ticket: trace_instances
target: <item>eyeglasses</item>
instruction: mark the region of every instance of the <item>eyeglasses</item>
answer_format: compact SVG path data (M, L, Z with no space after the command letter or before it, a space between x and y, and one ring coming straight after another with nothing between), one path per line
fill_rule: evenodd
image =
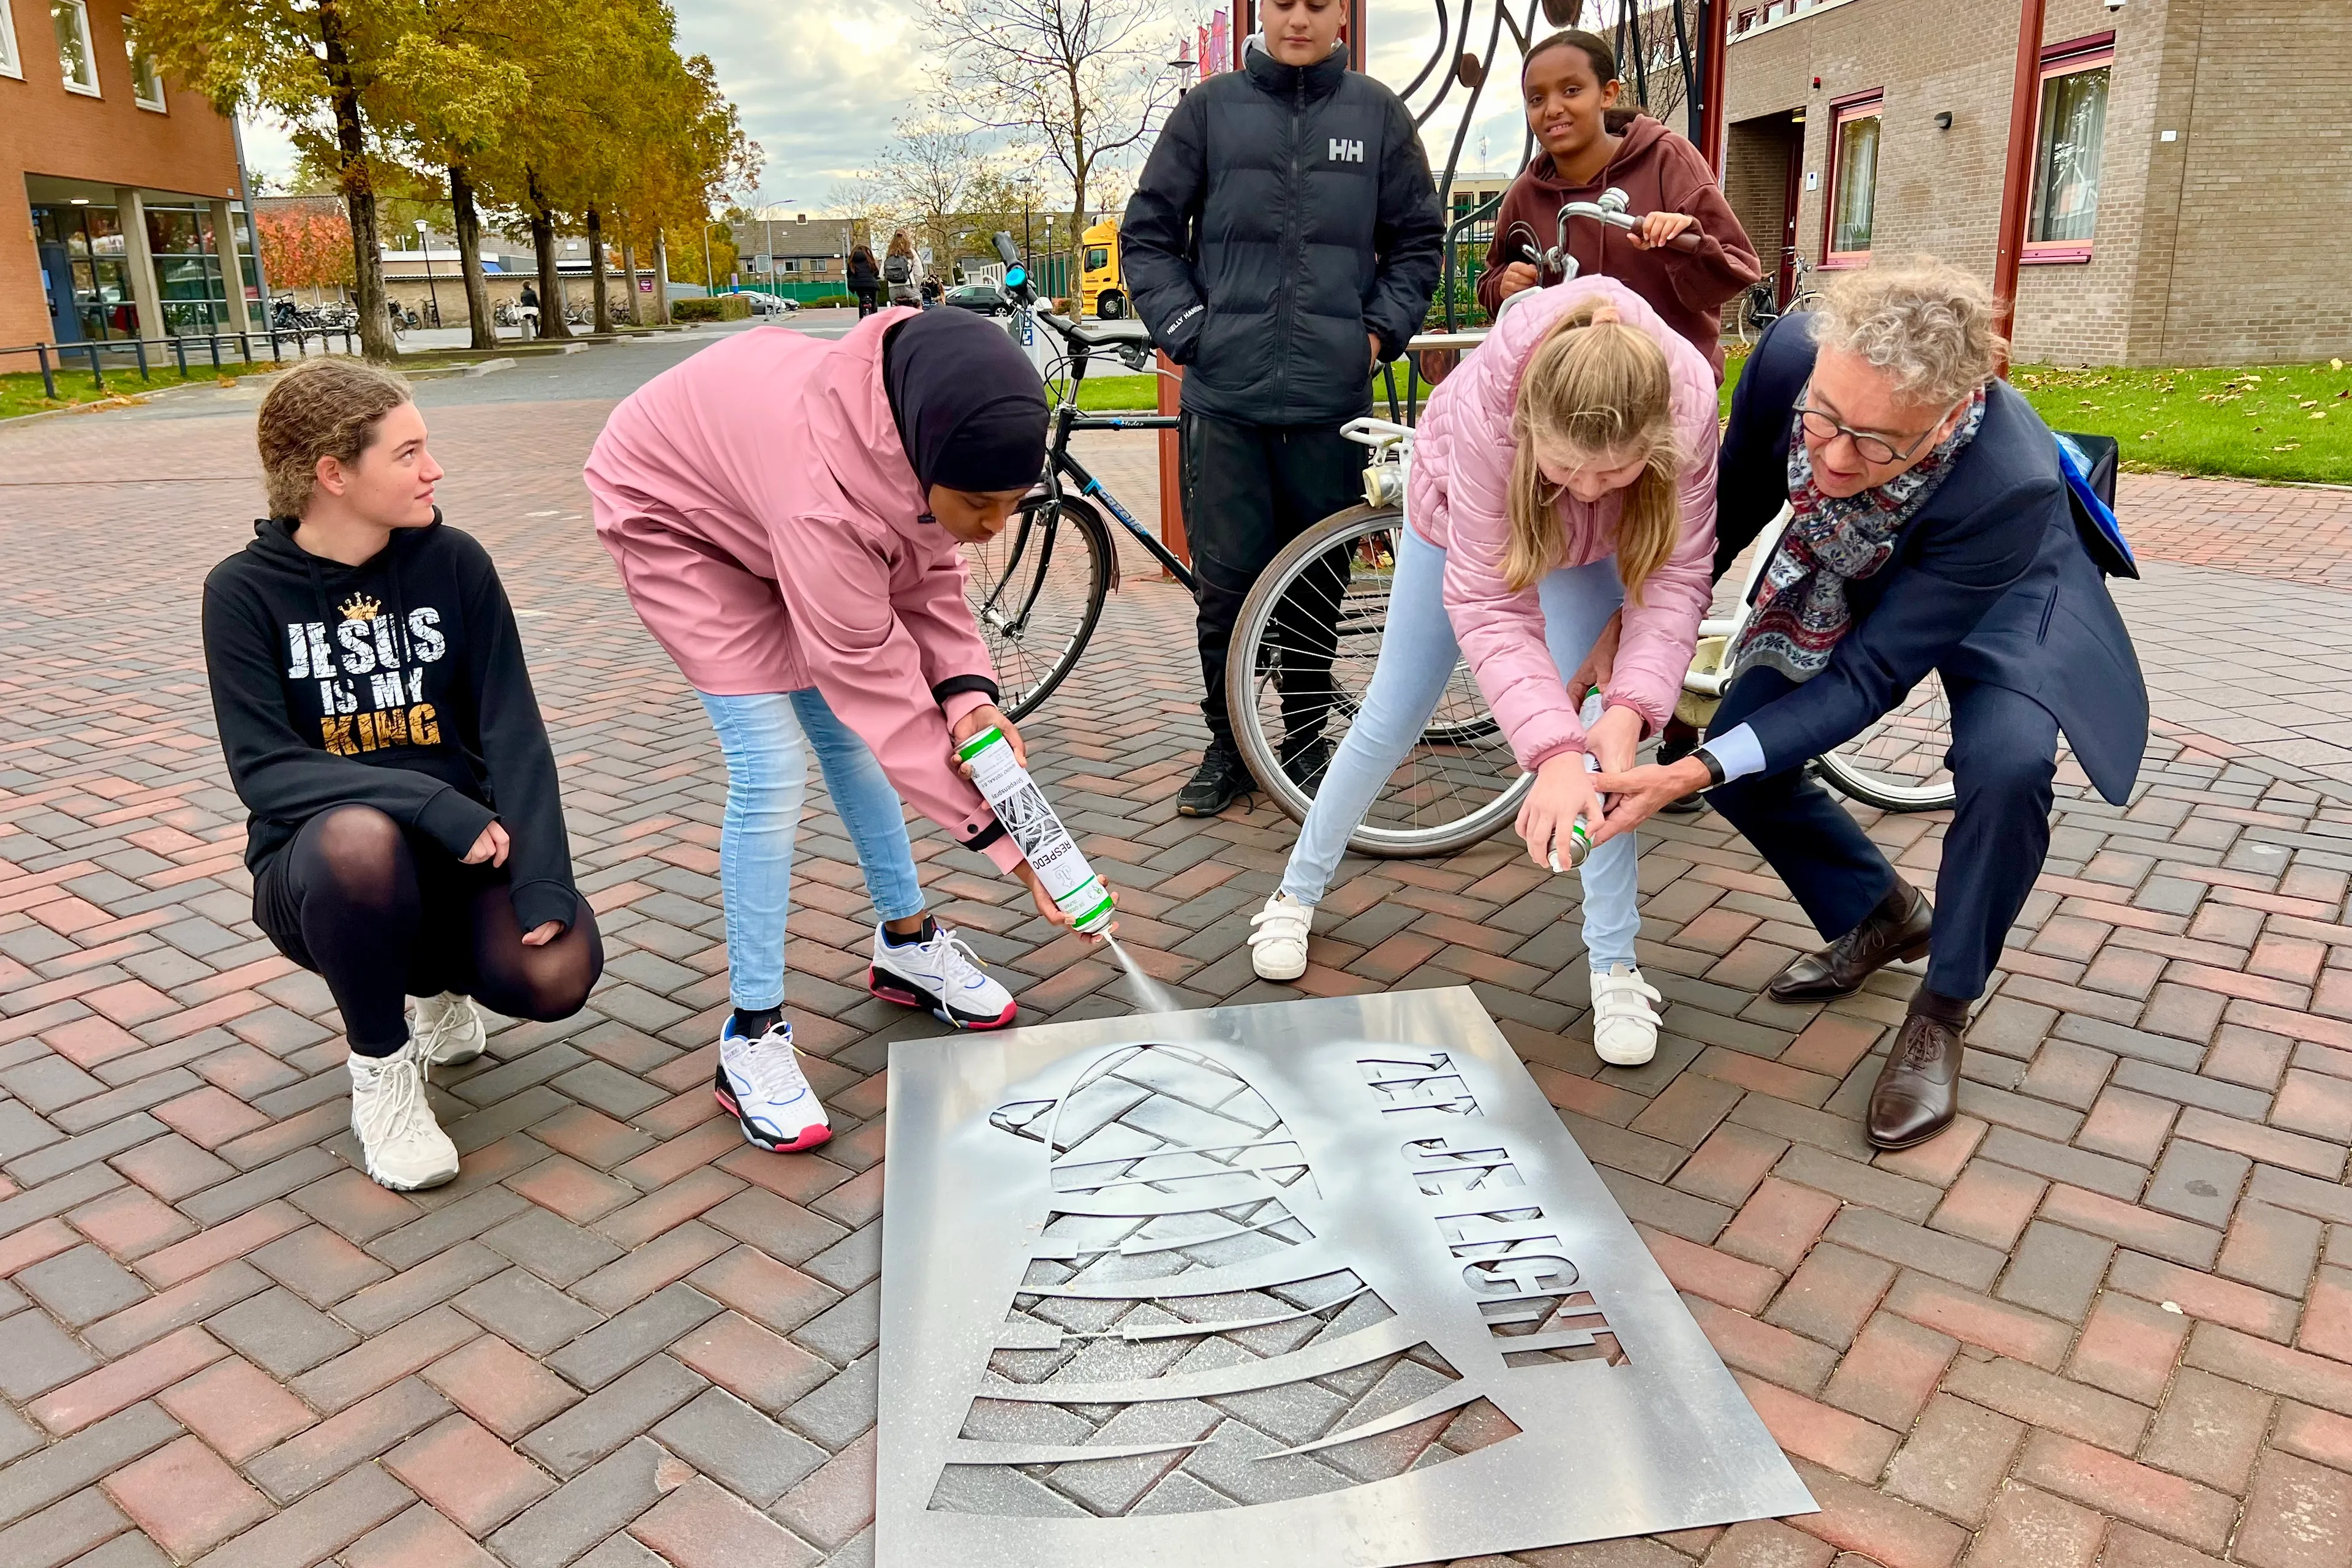
M1813 440L1825 444L1843 434L1852 442L1857 455L1865 464L1879 466L1907 461L1942 427L1950 412L1937 418L1930 427L1900 450L1880 437L1862 433L1842 425L1826 414L1811 407L1809 403L1800 405L1798 411L1802 428Z

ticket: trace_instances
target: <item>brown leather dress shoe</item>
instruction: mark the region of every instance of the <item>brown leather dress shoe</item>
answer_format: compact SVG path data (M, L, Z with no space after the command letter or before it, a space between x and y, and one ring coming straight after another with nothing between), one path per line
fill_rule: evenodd
M1949 1026L1925 1014L1908 1015L1873 1089L1866 1119L1866 1133L1873 1146L1890 1151L1907 1149L1936 1136L1951 1123L1957 1112L1957 1089L1963 1053L1961 1036Z
M1909 896L1907 911L1899 919L1889 918L1883 910L1875 911L1853 930L1824 949L1797 956L1767 985L1768 995L1776 1002L1793 1004L1830 1000L1856 994L1872 973L1893 962L1916 960L1928 954L1933 910L1923 894L1906 884L1899 884Z

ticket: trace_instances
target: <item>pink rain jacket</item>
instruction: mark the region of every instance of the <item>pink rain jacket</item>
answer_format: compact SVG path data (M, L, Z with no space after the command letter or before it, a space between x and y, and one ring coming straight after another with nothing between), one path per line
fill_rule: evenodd
M1408 490L1408 519L1417 533L1447 552L1443 599L1465 655L1521 767L1531 770L1557 752L1585 749L1578 709L1548 650L1537 588L1514 591L1503 576L1509 533L1507 500L1513 453L1512 416L1525 364L1553 321L1580 301L1597 295L1614 300L1623 322L1652 333L1667 353L1681 467L1682 533L1673 552L1624 605L1622 638L1604 700L1639 711L1648 732L1662 728L1675 704L1712 593L1718 431L1717 380L1706 358L1669 328L1654 309L1621 282L1594 276L1543 289L1510 310L1490 334L1432 395L1415 437ZM1580 566L1614 555L1622 496L1615 492L1589 506L1563 493L1557 508L1564 541L1558 565Z
M886 309L832 342L774 326L749 330L706 349L644 385L614 411L585 467L597 532L616 563L636 612L698 690L715 695L768 694L817 687L834 713L864 740L903 799L966 842L992 826L995 817L950 761L950 724L987 700L970 690L935 700L933 689L955 676L995 676L964 595L965 571L956 542L936 524L917 521L927 510L890 409L882 377L882 334L912 310ZM982 852L1007 871L1022 859L1013 841L999 834Z

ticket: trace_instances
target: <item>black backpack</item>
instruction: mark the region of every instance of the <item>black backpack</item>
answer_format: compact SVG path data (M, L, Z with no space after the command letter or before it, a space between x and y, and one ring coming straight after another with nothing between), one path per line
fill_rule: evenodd
M886 262L884 274L887 280L893 284L904 284L909 281L911 275L911 258L902 254L890 256Z

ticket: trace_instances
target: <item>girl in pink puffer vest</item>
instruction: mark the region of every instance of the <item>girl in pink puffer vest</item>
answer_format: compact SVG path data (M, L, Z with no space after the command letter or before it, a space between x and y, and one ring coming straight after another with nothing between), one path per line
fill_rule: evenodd
M1413 445L1407 503L1380 659L1360 710L1328 765L1279 889L1253 920L1253 964L1263 978L1290 979L1303 973L1312 913L1372 797L1419 742L1459 660L1465 658L1520 766L1537 776L1517 824L1537 865L1568 864L1570 825L1601 816L1586 771L1616 768L1671 715L1711 593L1717 428L1716 381L1707 361L1624 284L1595 277L1541 290L1507 312L1484 343L1432 395ZM1596 1051L1613 1066L1645 1063L1655 1050L1657 994L1636 968L1636 847L1615 838L1595 848L1581 868ZM1589 701L1567 674L1606 667ZM1622 633L1613 650L1597 647L1622 610Z

